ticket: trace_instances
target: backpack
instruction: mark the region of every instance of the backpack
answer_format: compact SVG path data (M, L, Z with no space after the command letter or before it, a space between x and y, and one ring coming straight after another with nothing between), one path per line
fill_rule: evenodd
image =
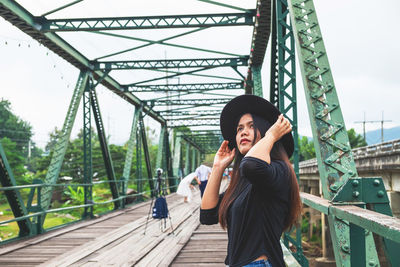
M155 202L153 209L152 217L156 219L168 218L168 209L166 199L163 197L158 197Z

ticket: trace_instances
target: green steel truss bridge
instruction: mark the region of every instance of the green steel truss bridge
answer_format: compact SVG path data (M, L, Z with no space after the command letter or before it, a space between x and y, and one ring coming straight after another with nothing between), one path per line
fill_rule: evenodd
M144 183L148 184L153 196L155 170L162 167L169 192L175 192L178 177L193 170L206 155L216 151L222 140L218 127L220 110L231 98L244 93L265 97L274 104L291 120L296 148L298 139L297 124L296 78L301 78L304 85L323 193L323 199L303 193L302 198L305 204L327 215L337 266L380 266L372 233L377 234L382 240L386 257L392 266L400 266L400 223L393 216L381 177L365 178L358 176L348 138L316 11L312 0L258 0L248 9L208 0L199 0L202 4L225 8L230 13L196 14L143 14L139 16L67 18L56 16L60 12L82 4L82 0L74 1L42 14L35 14L14 0L0 0L0 16L80 70L61 132L53 151L47 174L32 185L18 186L0 144L0 169L1 193L5 194L15 218L0 223L18 222L19 238L32 237L48 231L44 226L46 214L60 210L50 208L52 194L59 181L59 175L77 113L79 105L83 105L83 161L84 183L79 185L84 188L85 201L78 208L83 208L82 220L93 217L93 207L98 204L93 199L93 176L91 126L95 125L99 138L113 204L115 209L123 209L126 205L128 182L137 182L138 196L143 195ZM100 84L135 107L122 177L116 177L103 123L96 87ZM179 42L180 38L217 29L222 34L232 28L249 33L246 40L241 40L241 46L248 50L229 51L234 42L230 39L223 44L225 51L211 49L205 39L196 39L195 46ZM94 56L76 43L68 42L68 34L99 36L115 42L130 40L140 44L106 54ZM161 125L156 162L151 162L147 144L144 119L147 115ZM309 266L303 253L299 228L283 236L283 244L294 246L293 254L300 266ZM169 49L183 51L163 58L151 56L154 47L162 51ZM270 83L262 85L262 67L270 64ZM26 204L18 191L23 188L31 188L31 193ZM135 149L138 163L135 175L130 172ZM298 176L298 147L292 156L295 169ZM156 38L157 34L142 36L141 31L163 33L161 39ZM263 87L270 87L270 95L263 95ZM301 73L296 73L296 59L301 68ZM271 54L266 55L266 47L270 46ZM175 34L165 35L169 31ZM151 55L143 59L143 55Z

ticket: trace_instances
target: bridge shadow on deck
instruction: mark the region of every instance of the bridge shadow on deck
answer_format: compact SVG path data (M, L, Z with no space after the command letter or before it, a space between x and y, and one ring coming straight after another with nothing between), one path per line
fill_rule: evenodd
M183 203L183 197L173 194L167 197L174 233L172 233L169 220L166 223L167 229L160 229L160 220L149 219L146 235L143 234L150 205L150 201L121 210L113 212L95 219L78 223L29 239L6 245L0 248L0 266L171 266L224 266L223 262L225 257L227 236L218 226L199 226L199 214L200 198L198 190L194 195L191 203Z

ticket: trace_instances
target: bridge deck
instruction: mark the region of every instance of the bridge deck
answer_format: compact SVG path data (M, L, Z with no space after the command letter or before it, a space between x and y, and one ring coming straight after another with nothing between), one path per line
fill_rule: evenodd
M161 229L160 220L149 219L145 236L144 232L147 216L151 202L142 203L126 209L110 213L99 218L74 224L57 230L52 231L40 236L0 247L0 266L86 266L104 266L108 265L121 266L166 266L170 265L177 266L187 266L192 265L196 262L198 266L222 266L226 251L226 234L220 230L218 226L208 227L199 225L199 208L200 200L199 193L195 192L192 203L183 203L183 198L174 194L167 197L174 233L172 233L169 220L166 224L166 229Z

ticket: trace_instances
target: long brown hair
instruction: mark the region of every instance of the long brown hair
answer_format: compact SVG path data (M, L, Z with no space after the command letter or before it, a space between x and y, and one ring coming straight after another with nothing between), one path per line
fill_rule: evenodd
M274 144L270 154L271 160L281 160L285 162L288 168L290 179L290 198L289 211L284 223L284 230L287 230L298 223L302 208L302 204L299 193L299 188L295 172L286 152L282 144L279 141ZM227 226L227 215L229 207L243 189L244 180L240 178L239 167L240 163L244 156L239 151L236 144L236 149L232 174L231 180L219 207L219 221L224 230ZM270 125L266 120L256 115L251 114L254 126L254 135L253 146L255 142L258 130L263 138Z

